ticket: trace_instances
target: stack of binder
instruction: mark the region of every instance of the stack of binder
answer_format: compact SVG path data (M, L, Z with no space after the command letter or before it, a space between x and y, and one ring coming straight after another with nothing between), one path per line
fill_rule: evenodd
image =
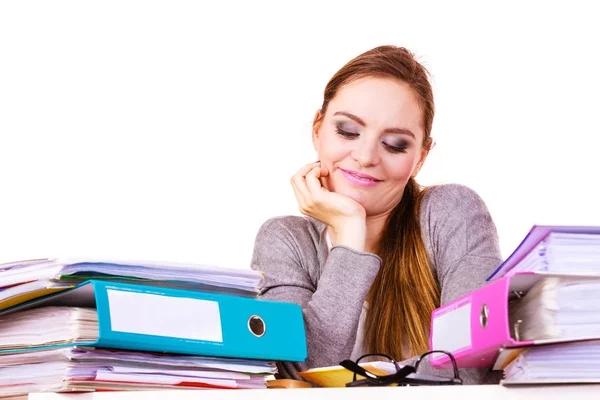
M513 253L488 279L489 283L483 287L434 311L432 315L430 344L432 348L450 351L461 368L487 367L504 371L503 385L558 383L581 383L600 382L600 364L597 360L600 349L600 227L550 226L534 226L525 239ZM448 356L434 355L431 360L433 367L448 368L452 365Z
M12 396L41 391L63 392L68 391L227 388L264 388L276 372L276 361L306 361L306 343L302 311L296 304L256 299L261 274L254 271L228 269L194 265L178 265L161 263L105 261L32 260L0 265L0 362L0 396Z

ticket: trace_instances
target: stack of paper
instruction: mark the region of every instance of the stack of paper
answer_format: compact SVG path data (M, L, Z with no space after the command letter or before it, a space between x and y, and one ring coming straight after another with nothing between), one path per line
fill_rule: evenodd
M71 343L87 343L97 340L99 336L98 325L98 318L96 310L91 308L50 306L46 307L36 308L11 314L0 316L0 350L8 350L26 349L32 347L48 346Z
M550 339L567 339L572 340L586 338L600 338L600 279L586 279L563 276L561 277L545 277L533 286L521 300L511 303L509 311L510 326L516 327L514 334L519 334L518 340L534 341Z
M597 361L600 350L600 226L534 226L518 247L488 279L509 278L520 278L523 284L529 278L537 280L533 286L529 285L525 290L517 288L517 279L512 280L515 286L510 285L519 298L509 302L507 323L494 325L498 328L509 329L513 342L501 350L495 362L495 369L504 369L505 378L502 382L507 385L548 383L585 382L600 382L600 365ZM497 332L489 332L493 336Z
M488 279L497 279L509 273L528 271L545 272L557 274L582 275L600 275L600 227L590 226L543 226L539 225L533 227L514 252L497 269Z
M566 233L559 232L551 232L525 257L513 268L512 272L527 271L546 271L554 273L563 273L583 275L584 274L600 274L600 234L594 234Z
M517 346L502 349L496 360L495 369L503 369L505 378L502 383L508 385L553 383L575 383L600 382L600 365L596 359L600 353L600 277L575 277L571 275L562 275L554 276L542 275L543 277L521 298L509 303L509 326L514 327L512 337L518 342Z
M0 281L4 287L38 280L59 281L72 281L79 282L90 279L109 279L113 281L121 279L143 281L159 281L164 288L166 282L174 286L181 285L188 287L197 285L218 287L228 289L234 289L256 293L258 284L262 276L260 272L247 269L232 269L195 264L169 263L142 261L75 259L40 259L0 264Z
M42 391L54 392L108 390L235 388L266 388L268 380L274 378L277 361L303 362L306 358L306 341L301 307L295 304L256 299L262 274L256 271L186 264L105 260L76 260L42 259L0 264L0 396L13 396Z
M248 269L232 269L195 264L189 264L143 261L75 259L37 259L0 264L0 310L43 296L73 287L77 284L90 279L101 279L116 282L131 282L162 287L183 288L218 293L229 293L244 296L256 296L262 273Z
M550 383L600 383L600 341L583 341L550 345L529 347L519 354L515 360L504 369L504 379L502 383L506 385Z
M30 392L92 391L97 389L112 390L219 388L266 388L265 381L277 372L274 363L264 361L145 353L141 352L116 351L89 348L70 347L29 352L0 355L0 396L14 396Z

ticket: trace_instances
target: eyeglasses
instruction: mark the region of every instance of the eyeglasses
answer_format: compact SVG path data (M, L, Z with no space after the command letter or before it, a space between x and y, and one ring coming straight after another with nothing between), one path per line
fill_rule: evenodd
M353 376L353 381L346 384L347 387L364 386L388 386L393 385L397 386L426 385L462 385L462 380L460 377L456 361L451 353L441 350L432 350L421 355L417 360L414 366L405 366L401 367L393 358L385 354L379 353L372 353L363 355L355 361L347 360L341 361L340 365L354 373ZM449 357L453 365L454 377L448 377L426 374L418 372L419 365L424 358L433 353L444 353ZM386 375L377 375L368 371L358 364L363 358L377 356L385 358L391 361L395 367L396 371L394 374ZM357 380L357 375L365 378Z

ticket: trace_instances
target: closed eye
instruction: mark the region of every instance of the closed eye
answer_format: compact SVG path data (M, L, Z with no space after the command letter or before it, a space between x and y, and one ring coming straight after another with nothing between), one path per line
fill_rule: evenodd
M398 145L391 145L385 142L381 142L387 150L392 153L407 153L408 144L400 142ZM342 129L338 126L336 129L337 134L347 139L355 139L361 135L358 133L350 132L346 130Z
M350 139L358 137L360 135L357 133L349 132L341 129L338 127L336 127L336 132L340 135L346 138Z
M397 146L393 146L388 144L384 142L385 143L383 143L387 150L391 152L392 153L406 153L408 146L405 144L401 144Z

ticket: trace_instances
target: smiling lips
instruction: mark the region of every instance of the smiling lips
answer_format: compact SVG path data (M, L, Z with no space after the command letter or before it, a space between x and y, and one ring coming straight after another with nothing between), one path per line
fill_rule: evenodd
M347 170L340 168L340 170L346 179L350 181L350 182L359 186L366 187L370 187L374 186L378 183L382 182L382 181L373 177L369 175L357 172L358 171Z

